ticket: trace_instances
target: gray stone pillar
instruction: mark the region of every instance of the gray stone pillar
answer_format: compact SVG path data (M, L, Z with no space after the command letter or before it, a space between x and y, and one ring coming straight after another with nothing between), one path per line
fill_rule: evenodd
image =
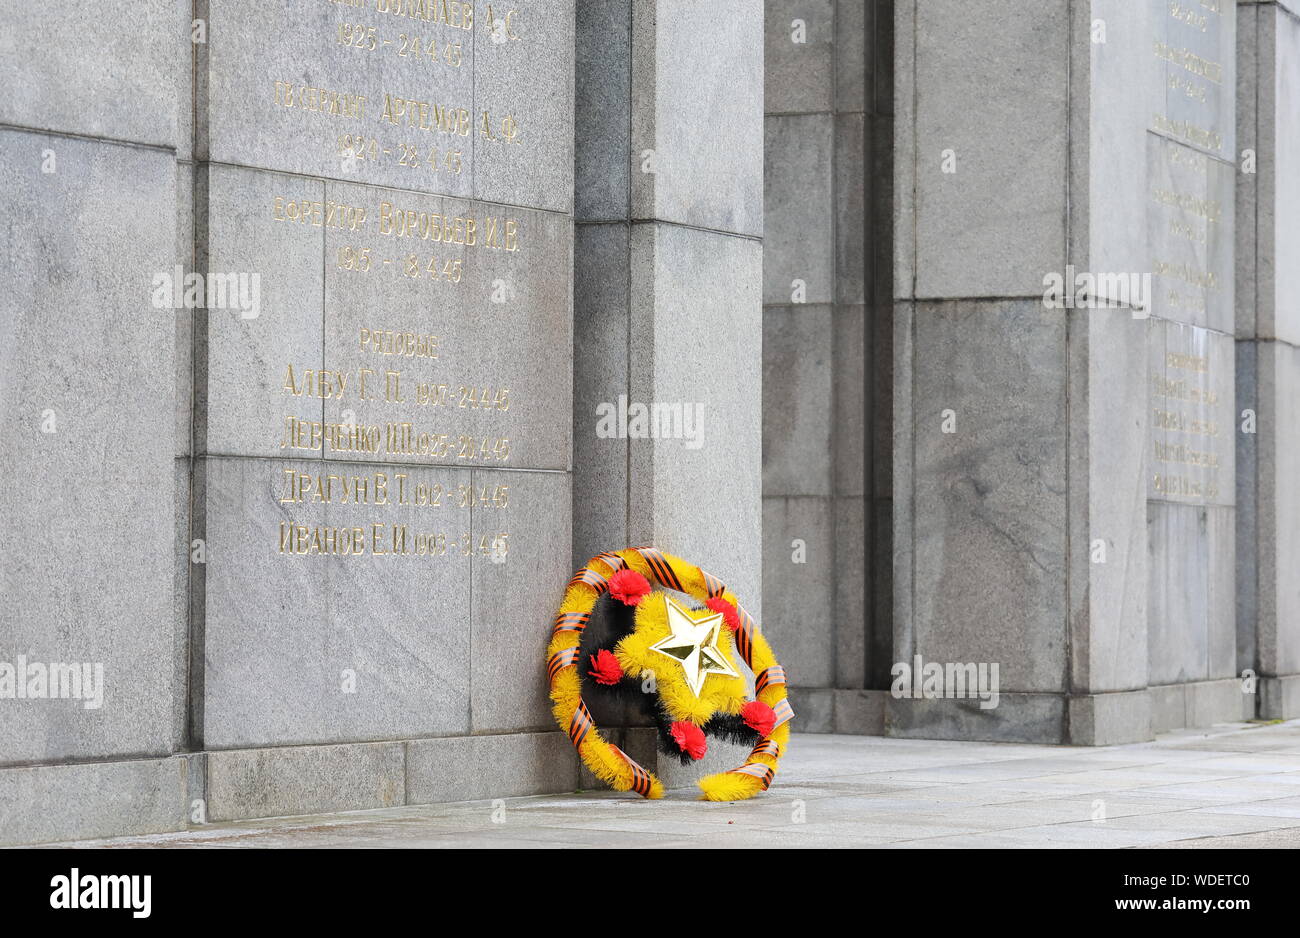
M910 0L898 3L896 96L895 653L899 662L999 665L1001 700L992 710L971 699L890 699L889 727L894 733L1099 744L1148 738L1154 730L1240 716L1243 704L1233 676L1233 505L1232 206L1234 10L1229 6L1063 0L1039 3Z
M1293 1L1243 2L1238 5L1238 143L1244 161L1253 153L1256 171L1237 175L1237 420L1245 423L1253 412L1255 433L1238 433L1238 592L1238 666L1259 676L1259 716L1272 719L1300 717L1300 561L1300 409L1300 313L1294 300L1300 293L1300 33L1300 5Z
M889 596L889 348L892 319L889 292L891 182L887 171L893 144L890 108L892 10L889 2L770 0L765 5L764 442L764 589L770 630L793 682L791 693L803 732L881 733L884 713L882 697L864 689L886 686L891 646Z
M731 0L702 7L684 0L600 0L578 4L574 300L574 566L605 549L651 544L699 564L727 581L762 625L760 412L762 387L760 286L763 219L762 142L762 4ZM656 404L702 418L702 424L671 424L666 438L643 438L615 427L612 435L597 427L602 414ZM718 759L734 757L718 745Z
M0 269L6 280L0 315L0 473L7 481L0 491L0 802L0 844L169 829L183 823L186 770L167 757L184 746L184 605L173 578L184 575L188 393L178 405L177 309L155 300L155 287L189 259L176 202L188 158L187 79L178 50L188 48L189 4L163 0L131 5L129 23L73 6L39 6L2 0L4 95L0 97Z

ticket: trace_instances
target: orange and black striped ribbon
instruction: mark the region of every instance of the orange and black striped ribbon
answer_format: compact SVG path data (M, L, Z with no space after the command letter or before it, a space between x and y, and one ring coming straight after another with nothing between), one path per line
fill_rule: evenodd
M578 747L594 727L594 722L584 702L580 699L573 715L568 732L574 746Z
M591 615L591 612L563 612L557 615L553 631L556 633L568 631L582 633Z
M663 585L669 588L680 592L684 592L683 586L672 568L670 563L660 551L652 547L634 549L648 565L656 579Z
M736 773L749 775L758 778L762 785L763 790L767 790L772 782L774 775L774 770L769 766L763 763L753 762L748 762L743 765L730 771Z
M777 718L776 722L773 727L774 730L793 718L794 714L788 699L784 699L777 702L777 704L772 708Z
M548 659L547 667L549 681L553 684L557 676L564 668L577 665L581 653L578 647L560 649Z
M738 606L740 625L734 632L737 650L752 672L752 663L754 624L754 620L742 606Z
M584 583L593 588L599 594L604 593L608 588L608 582L607 578L590 567L584 567L575 574L570 581L569 587L579 583Z
M642 767L619 748L611 743L610 748L627 763L632 773L632 790L644 797L649 795L652 783L650 774Z
M705 582L708 598L721 597L726 590L725 584L719 579L706 571L700 570Z
M605 563L616 571L627 567L626 561L617 553L610 551L606 551L597 555L592 561L599 560Z
M754 756L765 755L774 758L779 758L780 750L779 744L770 739L764 739L755 745L752 750L750 756L751 760Z
M756 692L760 692L769 686L776 685L782 685L787 683L785 672L782 666L775 665L766 669L757 676L755 684Z

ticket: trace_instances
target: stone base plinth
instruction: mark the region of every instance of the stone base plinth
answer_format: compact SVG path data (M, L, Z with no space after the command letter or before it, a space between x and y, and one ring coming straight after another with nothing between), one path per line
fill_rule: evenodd
M200 829L210 822L360 810L452 801L472 801L571 791L580 787L578 758L565 733L555 732L430 738L330 745L219 750L152 759L0 768L0 846Z
M1115 745L1149 740L1166 731L1250 720L1256 717L1256 696L1242 692L1241 682L1235 678L1158 686L1134 691L1084 695L1001 693L995 707L981 708L979 699L932 699L894 698L888 691L823 688L791 688L798 732L888 736L904 738L956 739L1082 745ZM1269 718L1291 718L1300 713L1300 676L1261 679L1259 690L1260 715Z

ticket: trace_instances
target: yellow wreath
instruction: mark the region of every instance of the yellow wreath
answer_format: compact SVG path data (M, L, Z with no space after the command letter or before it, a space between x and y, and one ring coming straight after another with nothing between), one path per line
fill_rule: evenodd
M746 799L769 787L788 741L793 712L786 695L787 678L754 621L720 580L696 566L650 547L599 553L569 581L546 654L554 716L592 773L619 791L632 790L649 799L663 796L663 783L617 747L602 738L584 702L579 664L584 658L580 639L599 599L607 594L635 609L635 627L618 642L610 658L607 649L586 657L599 683L612 684L615 678L639 679L654 688L663 720L672 720L671 735L684 752L700 757L705 731L730 738L757 738L747 761L735 769L706 776L698 782L705 800L733 801ZM757 703L746 701L744 680L734 668L736 653L754 675ZM654 583L705 603L705 609L684 606L663 592L650 592ZM664 729L661 725L661 745L667 746Z

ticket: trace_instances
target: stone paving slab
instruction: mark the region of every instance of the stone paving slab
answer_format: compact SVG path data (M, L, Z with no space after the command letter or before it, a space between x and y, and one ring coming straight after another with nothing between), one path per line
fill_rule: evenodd
M772 791L746 803L699 802L692 791L676 790L652 803L607 790L216 824L177 833L79 842L68 846L102 847L307 848L458 847L470 848L827 847L972 848L1300 847L1300 720L1282 724L1233 724L1166 735L1151 743L1092 748L796 734Z

